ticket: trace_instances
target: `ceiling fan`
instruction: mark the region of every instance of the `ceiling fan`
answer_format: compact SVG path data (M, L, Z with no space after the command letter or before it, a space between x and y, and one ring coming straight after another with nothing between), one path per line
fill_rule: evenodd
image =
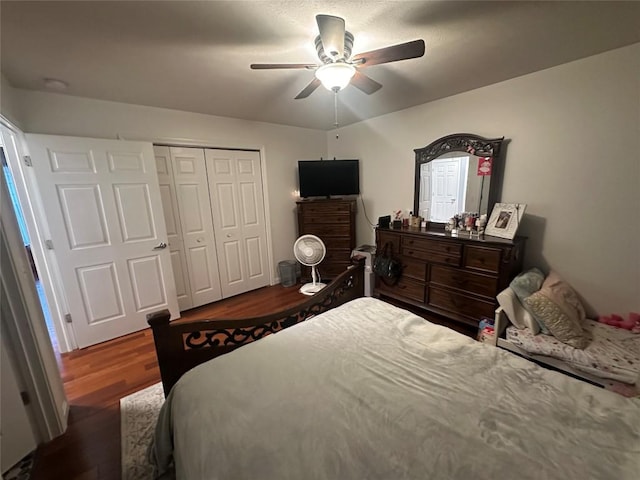
M315 71L315 77L294 99L301 99L306 98L318 88L321 84L331 91L337 92L351 83L366 94L372 94L383 86L358 70L370 66L424 56L425 45L422 39L412 41L358 54L351 57L354 38L352 34L345 30L345 22L343 18L329 15L317 15L316 19L318 26L319 34L315 39L315 46L321 64L250 64L251 69L306 69Z

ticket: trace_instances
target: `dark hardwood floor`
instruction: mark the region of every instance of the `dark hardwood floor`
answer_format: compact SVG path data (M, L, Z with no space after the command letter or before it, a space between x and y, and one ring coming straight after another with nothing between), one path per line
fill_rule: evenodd
M59 365L70 407L68 428L65 434L37 448L31 480L70 480L121 479L120 440L120 420L119 399L160 381L159 373L150 328L145 330L100 344L61 355ZM286 288L278 285L261 289L182 313L183 318L240 318L261 315L289 307L301 302L308 297L298 293L298 287Z

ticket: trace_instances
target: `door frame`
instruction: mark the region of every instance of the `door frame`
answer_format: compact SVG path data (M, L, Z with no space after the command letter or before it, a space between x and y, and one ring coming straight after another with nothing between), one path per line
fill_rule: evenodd
M4 185L0 185L3 209L0 219L2 226L0 246L3 267L0 275L3 294L6 298L1 307L3 312L2 319L3 335L7 336L8 353L17 369L16 374L19 382L29 395L32 401L27 407L37 442L45 442L63 433L66 429L69 406L66 398L62 381L36 289L29 261L18 228L14 212L10 205L8 190Z
M50 238L48 222L43 212L42 203L36 182L34 172L27 167L24 162L24 157L29 155L28 146L25 140L23 132L0 114L0 124L15 136L18 158L8 152L5 144L6 159L13 176L18 197L31 242L31 247L35 265L43 286L58 343L58 347L61 353L67 352L78 348L73 331L64 320L65 316L68 312L66 297L62 285L54 250L48 250L45 245L46 240Z

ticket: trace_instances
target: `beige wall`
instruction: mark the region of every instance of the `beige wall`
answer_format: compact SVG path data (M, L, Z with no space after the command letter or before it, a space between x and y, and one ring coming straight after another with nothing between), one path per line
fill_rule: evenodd
M460 132L474 133L489 137L504 136L510 140L507 150L502 201L527 203L526 215L519 233L529 237L525 265L557 270L583 297L593 313L640 311L640 146L640 43L627 47L342 128L337 140L333 131L328 133L329 157L361 159L361 189L369 218L375 223L379 216L388 214L394 209L410 209L413 203L414 148L423 147L443 135ZM359 243L373 243L375 234L359 209L357 234Z
M204 145L225 148L238 148L261 149L266 163L267 194L271 223L274 269L278 261L293 258L292 248L297 234L297 227L293 191L297 189L297 160L304 158L318 158L326 155L326 137L323 131L298 128L164 109L96 100L57 94L17 90L21 116L25 132L107 138L118 138L155 141L167 141L178 144Z
M21 128L22 124L21 117L19 113L18 100L17 101L18 90L12 87L6 78L0 72L0 113L7 119L15 125Z

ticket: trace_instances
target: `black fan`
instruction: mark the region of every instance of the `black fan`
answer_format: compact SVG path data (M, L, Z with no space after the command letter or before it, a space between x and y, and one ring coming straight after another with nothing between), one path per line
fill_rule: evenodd
M306 98L322 84L327 88L336 92L343 88L350 83L367 94L372 94L383 86L358 70L365 67L424 56L425 46L423 39L395 45L351 56L354 37L351 33L345 30L345 20L339 17L328 15L317 15L316 20L318 25L319 33L315 40L315 45L321 64L250 64L251 69L306 69L315 71L315 78L294 98L299 99Z

